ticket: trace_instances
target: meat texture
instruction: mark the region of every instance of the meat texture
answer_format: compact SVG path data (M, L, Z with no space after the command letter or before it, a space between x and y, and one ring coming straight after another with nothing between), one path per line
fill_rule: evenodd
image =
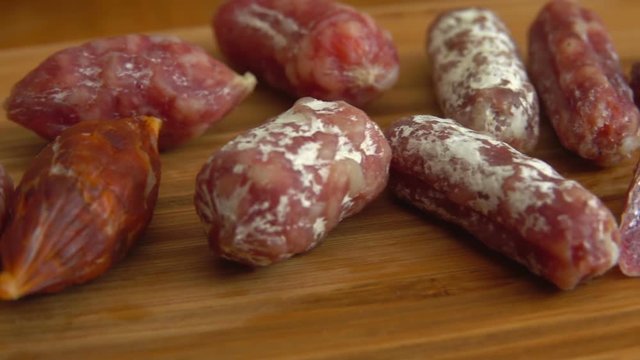
M12 179L6 171L4 167L0 165L0 235L3 233L4 227L6 223L10 217L11 205L13 199L14 185Z
M428 37L428 51L431 63L436 95L444 115L472 129L489 134L523 151L530 151L535 147L539 134L539 109L538 100L534 87L529 80L524 65L519 57L518 50L507 28L494 12L480 8L466 8L449 11L439 16L430 29Z
M605 272L617 263L619 250L620 236L615 219L599 199L576 182L564 178L545 163L522 154L507 144L464 127L452 120L426 116L414 116L400 120L392 125L387 134L393 154L390 187L397 196L425 211L462 227L489 247L524 265L531 271L546 278L562 289L571 289L581 282Z
M631 72L631 81L630 85L634 95L634 99L636 106L640 107L640 62L638 62L633 64Z
M359 212L383 190L387 183L389 162L391 157L389 146L380 129L364 112L344 102L325 102L310 98L302 98L291 109L262 125L239 136L214 153L197 176L195 200L196 209L206 228L212 250L224 258L255 266L268 265L314 248L344 218Z
M70 285L84 283L102 274L115 262L124 256L149 223L157 199L160 174L160 164L157 146L157 139L161 121L150 116L110 121L84 121L69 128L39 153L24 175L16 191L12 218L0 240L3 270L0 274L0 299L11 300L31 294L57 292Z
M229 60L239 68L251 71L271 86L284 91L295 97L310 96L325 100L344 100L356 106L361 106L369 102L394 85L398 76L399 68L397 51L389 33L378 26L371 17L351 7L329 0L235 0L223 2L214 16L213 27L220 49Z
M625 209L623 211L621 219L620 230L622 239L621 254L619 262L619 266L622 272L626 275L635 277L640 276L640 162L636 167L634 175L628 191Z
M583 157L603 166L614 165L631 157L640 147L640 114L633 102L632 92L624 77L618 56L602 22L592 11L581 7L574 0L555 0L548 3L541 11L530 29L529 42L530 74L557 135L563 146Z
M127 35L96 40L55 53L15 85L5 105L9 119L30 129L46 139L53 139L65 129L80 121L96 119L115 119L140 115L154 116L163 120L159 143L160 149L168 149L200 135L210 126L221 119L245 98L255 87L256 80L250 73L240 76L223 64L209 56L202 48L173 37L137 35Z

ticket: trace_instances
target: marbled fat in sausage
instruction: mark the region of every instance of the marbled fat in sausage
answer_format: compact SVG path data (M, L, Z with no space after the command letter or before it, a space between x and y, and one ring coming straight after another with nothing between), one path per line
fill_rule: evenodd
M389 162L391 157L389 146L381 130L364 112L344 102L325 102L310 98L302 98L289 110L266 123L239 136L214 153L196 177L195 207L206 228L212 250L219 256L254 266L268 265L307 251L314 247L344 218L359 212L383 190L387 183Z
M640 148L640 114L633 102L632 92L624 77L618 56L603 24L596 14L571 0L555 0L548 3L538 15L530 30L529 37L529 52L531 77L537 89L548 116L562 145L580 156L603 166L611 166L631 157Z
M236 67L251 71L271 86L284 91L295 97L309 96L325 100L344 100L358 107L369 102L391 87L397 81L399 68L397 51L389 33L378 26L371 17L351 7L329 0L234 0L223 3L214 16L213 27L220 49Z
M164 121L159 141L159 149L168 149L200 135L210 126L222 118L252 92L256 82L252 74L240 76L210 56L201 48L174 37L137 35L127 35L95 40L78 46L65 49L53 54L17 84L5 104L8 118L30 129L46 139L53 139L65 129L79 121L98 119L116 119L138 115L156 116Z
M619 267L624 274L628 276L640 276L640 162L636 167L633 178L629 187L627 196L626 205L621 218L620 229L622 241L621 252L619 263Z
M488 246L521 263L534 273L544 277L562 289L570 289L585 280L604 273L617 263L620 237L615 219L599 199L576 182L565 179L544 162L524 155L505 143L464 127L454 121L430 116L413 116L394 123L387 134L393 154L390 187L396 195L423 210L461 226Z
M536 145L539 134L539 107L536 92L529 80L524 65L519 57L518 50L508 30L496 14L489 10L480 8L466 8L447 12L439 16L430 29L428 37L428 51L431 62L436 95L444 115L472 129L489 134L523 151L532 150Z

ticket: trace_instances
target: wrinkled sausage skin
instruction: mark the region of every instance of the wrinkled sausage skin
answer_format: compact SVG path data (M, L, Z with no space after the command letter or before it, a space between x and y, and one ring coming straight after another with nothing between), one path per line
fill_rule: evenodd
M640 146L640 114L633 102L632 93L622 71L618 55L602 22L592 11L583 8L574 0L555 0L548 3L538 15L529 32L529 47L530 75L537 89L546 112L562 145L582 157L602 166L612 166L632 157Z
M268 265L307 251L314 247L344 218L359 212L383 190L387 182L390 150L381 130L364 112L344 102L325 102L310 98L302 98L292 108L266 123L239 136L214 153L197 176L195 200L196 209L206 229L211 247L216 255L253 266Z
M329 0L234 0L223 3L218 9L213 20L213 27L218 44L223 54L238 68L252 72L271 86L284 91L295 97L309 96L324 100L344 100L356 106L363 106L394 85L398 77L399 67L397 51L389 33L378 26L371 17L351 7Z
M525 67L519 57L518 50L507 28L494 12L480 8L464 8L446 12L440 15L431 27L428 36L428 51L431 62L436 95L445 117L451 118L472 129L489 134L500 140L508 143L521 151L530 151L536 146L539 134L539 111L538 98L533 85L529 80Z
M426 116L414 116L399 120L391 126L387 133L392 152L390 189L400 198L429 213L461 226L489 247L524 265L531 271L549 280L562 289L571 289L581 282L605 272L617 263L620 237L615 218L599 199L576 182L565 179L544 162L526 156L504 143L464 127L452 120Z
M159 142L160 150L172 148L200 135L210 126L221 119L251 93L256 82L252 74L239 75L209 55L201 48L174 37L162 36L128 35L95 40L62 50L52 55L15 85L5 104L8 118L47 139L53 139L65 129L79 121L97 119L117 119L139 115L159 117L163 122Z
M0 274L0 299L11 300L31 294L57 292L69 286L86 282L100 275L122 258L148 225L157 199L160 176L160 163L157 146L157 138L162 121L151 117L107 121L83 121L69 128L39 153L28 168L16 190L12 218L0 240L3 270Z

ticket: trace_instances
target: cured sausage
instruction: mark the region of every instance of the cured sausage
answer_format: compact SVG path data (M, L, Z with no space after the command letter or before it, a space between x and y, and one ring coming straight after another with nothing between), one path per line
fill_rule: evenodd
M58 292L68 286L86 282L104 273L117 261L122 258L148 225L157 199L160 176L160 162L157 146L157 139L161 121L151 116L110 121L96 120L83 121L69 128L39 153L28 168L16 190L12 218L0 240L0 249L3 267L0 277L0 299L13 300L30 294Z
M371 17L345 5L329 0L234 0L223 3L216 12L213 21L213 29L222 53L238 68L249 70L273 87L284 91L295 97L309 96L325 100L344 100L358 107L369 102L391 87L397 81L399 68L397 51L389 33L378 26Z
M391 157L389 146L381 130L364 112L344 102L325 102L310 98L302 98L292 108L268 122L237 137L212 155L197 176L196 185L195 206L209 237L209 243L214 253L225 258L255 266L268 265L314 248L344 218L359 212L383 190L387 182L389 161Z
M96 119L116 119L138 115L156 116L164 121L159 142L160 149L168 149L200 135L211 125L219 120L251 93L256 82L252 74L240 76L210 56L201 48L174 37L137 35L127 35L96 40L55 53L15 85L5 105L9 119L30 129L46 139L53 139L68 127L80 121Z
M530 151L535 147L539 134L539 109L538 100L534 87L529 80L524 65L519 57L517 48L507 28L494 12L480 8L465 8L447 12L439 16L430 29L428 39L428 51L431 62L436 95L445 117L451 118L472 129L489 134L502 141L506 142L522 151Z
M633 64L631 74L631 81L630 83L632 91L633 91L635 104L639 107L640 107L640 62L638 62Z
M576 182L565 179L544 162L524 155L508 145L491 137L466 128L452 120L426 116L414 116L400 120L392 125L387 134L393 154L390 187L397 196L423 210L462 227L489 247L521 263L534 273L544 277L562 289L571 289L581 282L605 272L617 263L620 237L615 218L599 199Z
M626 205L621 218L620 229L622 241L621 252L619 263L619 267L624 274L628 276L640 276L640 162L636 167L633 178L628 191Z
M548 116L562 145L580 156L603 166L611 166L631 157L640 146L640 114L633 102L632 92L624 77L618 56L603 24L596 14L572 0L555 0L548 3L541 11L530 29L529 40L530 75L537 89Z

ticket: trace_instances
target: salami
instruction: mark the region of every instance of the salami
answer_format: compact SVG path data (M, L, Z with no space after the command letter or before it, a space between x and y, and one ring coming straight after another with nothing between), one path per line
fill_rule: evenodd
M80 121L98 119L116 119L138 115L156 116L164 121L159 141L160 149L168 149L200 135L211 125L228 113L252 91L255 85L255 78L250 73L240 76L210 56L201 48L174 37L135 35L127 35L96 40L60 51L51 56L19 82L15 86L5 105L9 119L30 129L46 139L53 139L68 127Z
M539 110L538 99L534 88L528 78L524 65L519 57L517 48L507 28L494 12L480 8L466 8L447 12L439 16L430 29L428 39L428 51L431 62L436 95L444 115L472 129L489 134L523 151L532 150L536 145L539 134Z
M0 235L2 234L5 225L10 216L11 202L12 202L14 187L13 182L11 178L4 168L4 167L0 165Z
M312 249L343 219L360 211L382 191L387 184L389 163L391 156L389 146L381 130L364 112L344 102L325 102L310 98L302 98L291 109L266 123L239 136L214 153L198 174L196 182L195 207L206 228L210 246L216 255L253 266L268 265Z
M426 116L414 116L400 120L392 125L387 134L393 154L390 187L397 196L425 211L461 226L489 247L524 265L531 271L549 280L562 289L571 289L581 282L603 273L616 264L619 251L620 236L615 219L599 199L576 182L565 179L544 162L526 156L504 143L464 127L452 120Z
M619 266L622 272L626 275L635 277L640 276L640 162L636 168L627 196L626 206L622 214L620 228L622 242Z
M571 0L555 0L548 3L541 11L531 27L529 37L529 52L531 76L540 96L548 116L562 145L580 156L603 166L611 166L631 157L640 146L640 114L633 102L631 90L624 77L618 56L603 24L596 14Z
M0 300L14 300L31 294L57 292L71 285L84 283L101 275L125 255L145 229L150 221L157 200L160 175L160 160L157 147L157 140L161 121L150 116L110 121L90 120L79 123L66 130L36 156L17 187L13 207L13 216L0 240L0 247L3 267L0 273Z
M397 51L389 33L381 29L372 18L348 6L329 0L236 0L223 3L214 16L213 27L220 49L233 64L240 68L249 70L273 87L284 91L295 97L309 96L325 100L344 100L359 107L369 102L391 87L397 80L399 68Z

